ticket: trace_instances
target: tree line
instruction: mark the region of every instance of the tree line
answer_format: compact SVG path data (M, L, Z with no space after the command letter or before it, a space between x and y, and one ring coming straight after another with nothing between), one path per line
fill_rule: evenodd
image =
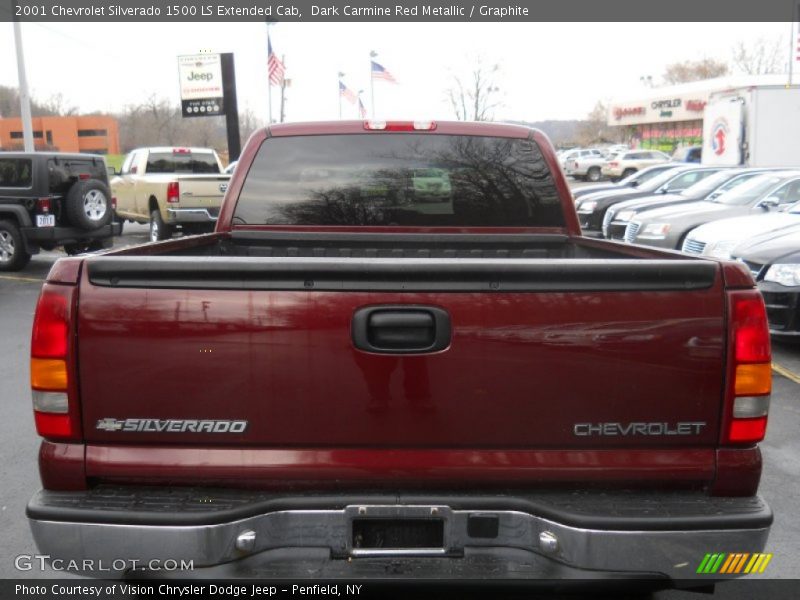
M136 147L149 146L191 146L215 148L222 156L227 153L227 141L224 117L183 118L181 107L167 99L152 95L143 102L127 105L121 111L113 113L80 113L91 115L108 114L118 121L121 151L126 152ZM31 114L35 117L78 115L78 109L66 101L61 93L44 100L31 99ZM0 85L0 117L20 117L20 106L18 89ZM243 140L262 125L251 110L240 111L240 132Z

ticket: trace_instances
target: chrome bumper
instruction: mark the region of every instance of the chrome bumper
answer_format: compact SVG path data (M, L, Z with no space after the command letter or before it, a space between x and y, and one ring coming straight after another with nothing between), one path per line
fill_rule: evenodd
M174 224L189 223L215 223L218 217L205 208L167 208L167 221Z
M330 561L338 561L353 576L358 576L358 564L361 559L419 560L427 557L456 562L476 553L503 550L523 552L533 560L551 565L555 574L559 565L573 570L635 574L650 577L667 577L677 580L709 577L695 573L706 552L753 553L762 551L767 541L771 514L764 504L763 527L754 521L749 526L701 529L594 529L563 523L553 519L517 510L454 509L445 504L377 504L363 503L332 509L277 510L230 521L190 525L148 524L48 520L29 517L34 539L41 553L68 562L135 560L140 564L173 560L192 562L194 569L216 566L282 549L324 550ZM396 549L359 547L353 536L353 520L372 519L438 519L443 523L443 543L441 547ZM503 577L502 573L473 572L475 577ZM487 520L492 524L489 528L475 528L475 520ZM525 576L516 570L512 576L518 579Z

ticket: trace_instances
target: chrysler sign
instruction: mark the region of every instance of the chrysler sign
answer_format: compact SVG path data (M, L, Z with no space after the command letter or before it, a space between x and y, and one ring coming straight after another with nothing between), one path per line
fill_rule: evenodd
M184 117L217 116L225 114L221 61L219 54L199 54L178 57L179 76L182 111Z

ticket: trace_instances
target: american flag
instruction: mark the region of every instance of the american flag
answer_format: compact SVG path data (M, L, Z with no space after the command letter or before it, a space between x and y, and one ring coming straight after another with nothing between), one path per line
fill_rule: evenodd
M358 101L358 105L360 117L363 119L367 117L367 112L365 107L361 99L359 97Z
M393 75L381 65L375 61L371 61L371 75L372 79L381 79L391 83L397 83L397 82Z
M357 99L355 93L351 90L340 80L339 83L339 90L340 96L344 98L351 103L355 103Z
M279 86L283 84L285 72L285 68L281 60L274 54L271 44L271 40L268 33L268 60L269 80L271 85Z

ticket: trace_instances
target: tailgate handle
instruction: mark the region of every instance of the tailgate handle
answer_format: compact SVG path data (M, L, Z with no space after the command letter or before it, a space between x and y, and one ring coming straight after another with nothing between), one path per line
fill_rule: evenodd
M436 307L414 306L378 306L358 309L353 317L352 330L353 341L356 347L367 352L395 354L436 352L449 346L451 335L450 318L446 311Z

